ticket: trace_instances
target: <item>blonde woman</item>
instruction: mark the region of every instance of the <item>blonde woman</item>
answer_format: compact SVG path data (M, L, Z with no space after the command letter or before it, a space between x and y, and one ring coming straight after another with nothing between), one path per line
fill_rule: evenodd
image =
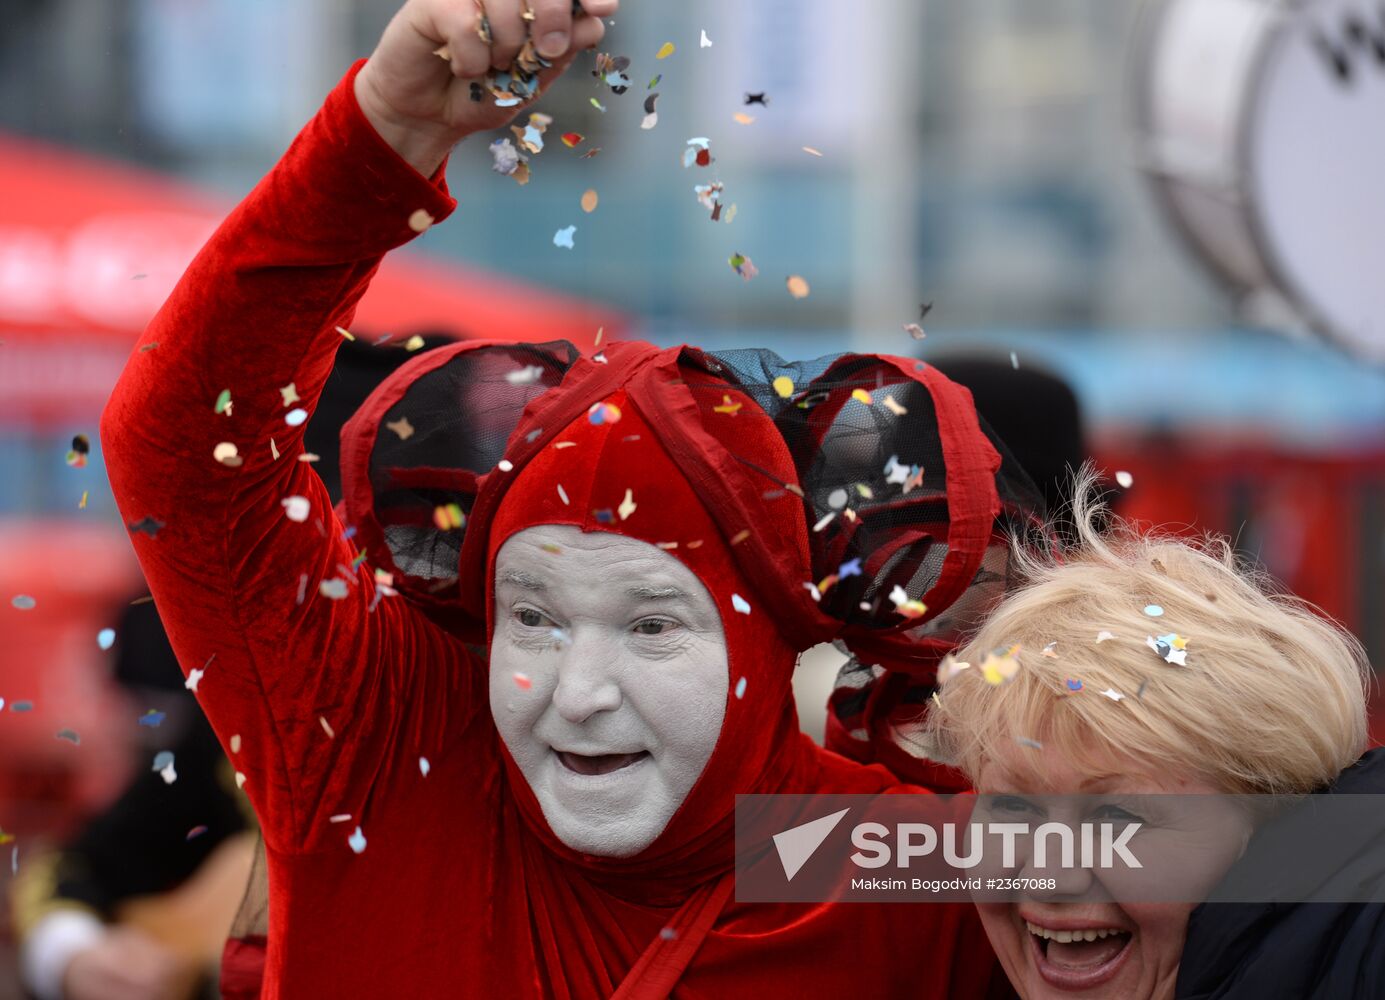
M1225 541L1199 543L1141 534L1125 525L1098 534L1089 476L1077 486L1075 545L1058 561L1026 559L1025 585L1007 597L939 675L945 680L925 721L895 733L904 744L959 767L983 796L1095 793L1114 796L1385 791L1385 761L1366 751L1365 685L1369 670L1356 640L1292 596L1276 594L1239 566ZM1059 884L1056 892L1030 895L1014 903L978 903L987 934L1015 988L1025 1000L1044 998L1293 997L1385 997L1381 906L1373 906L1070 902L1091 887ZM1252 821L1236 809L1218 829L1215 876L1258 850ZM1363 879L1385 875L1361 860Z

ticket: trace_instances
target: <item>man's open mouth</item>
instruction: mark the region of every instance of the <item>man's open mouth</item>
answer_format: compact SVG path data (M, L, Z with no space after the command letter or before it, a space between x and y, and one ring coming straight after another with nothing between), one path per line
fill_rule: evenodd
M587 755L555 750L558 760L562 766L573 773L589 776L608 774L630 766L650 756L648 751L624 754Z

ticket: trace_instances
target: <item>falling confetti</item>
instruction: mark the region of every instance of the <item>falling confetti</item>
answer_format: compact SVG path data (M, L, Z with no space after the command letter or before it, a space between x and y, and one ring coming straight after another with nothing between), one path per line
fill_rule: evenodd
M623 499L617 509L621 521L625 521L636 511L637 505L633 498L633 493L631 489L627 489Z
M324 731L330 740L335 738L335 733L333 728L324 716L320 716L319 721Z
M735 690L735 695L738 700L743 699L747 686L747 678L743 676L738 681Z
M570 505L570 500L562 484L557 484L556 489L561 502L565 505Z
M738 613L748 615L751 613L751 607L749 603L738 594L732 593L732 605L734 610Z
M1115 639L1116 637L1113 633L1104 630L1097 633L1096 643L1099 644L1105 641Z
M434 217L430 213L424 209L421 208L416 210L409 216L408 223L410 229L417 233L421 233L425 231L433 225L435 221Z
M355 830L348 839L348 845L353 852L358 855L362 853L366 848L366 838L360 826L357 826Z
M920 618L927 613L927 607L922 601L910 598L903 587L896 585L890 595L890 601L894 605L896 613L910 619Z
M427 777L431 769L431 765L427 758L421 756L418 762L419 768L422 776Z
M240 752L242 741L240 734L234 734L231 739L230 744L231 752L236 755Z
M335 329L337 333L347 340L350 341L355 341L355 336L349 331L342 327L338 326Z
M823 153L814 147L804 146L802 148L804 152L816 157L822 157Z
M192 827L185 836L185 841L190 841L206 833L208 829L204 824Z
M36 607L36 599L29 595L20 594L13 597L11 603L15 609L23 611L31 610Z
M781 398L789 398L794 392L794 383L792 379L786 376L780 376L774 379L772 385L777 395Z
M966 670L970 669L971 664L964 661L957 660L952 653L947 653L939 664L936 673L936 678L939 685L945 684Z
M398 419L398 420L386 422L385 426L394 433L402 440L406 440L414 434L414 428L405 416Z
M1187 653L1186 648L1188 640L1174 633L1157 637L1147 637L1146 644L1168 663L1183 666L1187 666L1186 659Z
M67 741L75 745L80 745L81 742L79 734L74 730L69 728L65 728L60 730L55 734L55 738Z
M754 116L741 112L736 112L733 116L733 120L739 124L744 125L752 125L756 120Z
M705 137L695 137L688 140L683 153L682 163L685 170L695 165L702 167L708 166L714 161L710 152L710 140Z
M1011 360L1012 369L1017 370L1019 369L1019 363L1017 353L1011 350L1010 355L1010 362Z
M747 106L753 105L768 106L769 100L767 93L763 92L754 93L750 92L745 92L743 102Z
M175 758L173 753L169 751L160 751L155 757L151 770L161 775L166 784L173 784L176 780Z
M1043 751L1043 745L1040 741L1025 737L1016 737L1015 740L1019 745L1039 751Z
M305 423L308 418L308 414L306 410L302 408L294 408L287 413L284 418L285 424L291 427L297 427Z
M90 448L89 440L86 435L78 434L72 440L70 449L66 455L66 462L70 467L81 468L87 465Z
M704 28L700 35L700 47L705 49L711 47L713 43L708 36Z
M1047 658L1057 659L1058 655L1056 651L1057 642L1053 641L1044 646L1042 650L1042 655Z
M235 444L230 442L221 442L213 449L213 458L218 462L228 467L234 468L242 465L243 461Z
M807 297L810 293L810 287L808 282L802 277L798 275L791 275L786 280L786 286L791 296L796 299L802 299Z
M184 685L186 689L195 693L201 680L205 673L205 670L200 668L193 668L186 679Z
M33 710L33 702L28 700L22 700L11 703L10 710L15 713L24 713Z
M492 170L504 176L515 177L518 183L525 184L528 180L527 160L518 150L510 138L501 138L493 141L488 148L492 158Z
M1020 665L1014 655L1020 650L1018 645L1005 649L999 649L988 653L980 668L986 682L994 686L1000 686L1011 680L1017 673Z
M289 520L299 523L305 522L310 514L310 501L305 497L298 495L282 498L281 503Z
M553 244L557 247L570 249L574 249L574 236L577 228L574 224L557 230L553 238Z
M530 690L532 687L532 681L529 676L521 672L514 672L513 679L516 686L522 690Z
M223 389L217 398L214 405L214 412L217 414L223 414L227 416L232 416L232 412L233 404L230 389Z
M442 531L456 530L461 528L465 525L466 517L459 504L455 502L436 506L434 510L434 524Z
M744 404L738 401L733 401L728 394L723 394L723 403L713 406L713 412L724 414L735 416L742 409Z
M656 54L656 59L662 60L672 55L676 50L676 45L670 41L664 43L660 48Z
M561 140L567 148L574 148L584 142L585 136L580 133L572 132L562 133Z
M166 713L151 709L137 719L137 725L152 728L158 728L166 717Z
M588 413L589 422L594 425L614 424L620 421L622 414L618 406L609 403L599 402L590 407Z
M97 638L98 645L101 650L108 650L112 648L117 634L113 628L104 628L99 631Z
M1146 615L1150 617L1162 617L1164 613L1164 609L1160 606L1156 604L1151 604L1144 607L1143 612Z
M599 194L593 189L588 189L581 195L580 205L583 211L588 214L595 211L599 203Z
M348 595L348 587L345 581L336 577L320 581L319 588L319 593L324 597L331 600L342 600Z
M884 407L896 416L902 416L908 413L908 409L896 401L892 395L887 395L884 399Z
M903 328L914 340L919 341L925 339L926 334L923 328L917 323L912 322L904 324Z
M869 406L873 404L873 398L869 392L864 389L856 388L851 395L852 399L864 405Z
M1078 679L1069 678L1065 681L1065 685L1068 691L1075 693L1080 691L1083 689L1084 685L1082 681Z
M1121 693L1111 688L1109 688L1099 693L1115 702L1121 701L1125 696Z
M1115 479L1118 485L1123 489L1130 489L1133 485L1133 477L1131 473L1127 471L1122 470L1115 473Z
M748 256L738 252L733 254L728 258L728 262L733 271L747 281L758 275L758 269Z

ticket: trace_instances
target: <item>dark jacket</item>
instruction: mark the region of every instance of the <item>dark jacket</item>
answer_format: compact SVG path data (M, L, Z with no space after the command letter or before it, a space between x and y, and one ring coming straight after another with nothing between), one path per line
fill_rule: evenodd
M1309 902L1295 903L1203 903L1191 915L1175 993L1179 1000L1273 1000L1377 1000L1385 997L1385 903ZM1318 858L1341 859L1329 880L1315 894L1324 899L1348 897L1385 900L1385 811L1379 810L1374 818L1350 830L1323 836L1316 844ZM1301 844L1314 802L1310 801L1257 833L1222 885L1277 867L1287 884L1295 872L1266 859L1278 856L1289 836ZM1374 749L1341 774L1336 784L1321 794L1385 794L1385 749Z

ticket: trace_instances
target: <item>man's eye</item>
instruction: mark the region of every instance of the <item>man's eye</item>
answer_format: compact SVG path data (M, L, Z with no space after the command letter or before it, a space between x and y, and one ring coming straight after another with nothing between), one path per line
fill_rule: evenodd
M546 620L543 615L533 609L525 608L517 609L515 616L517 621L522 625L528 627L540 627Z
M673 622L661 619L646 619L636 624L634 628L637 633L651 636L663 634L674 626Z

